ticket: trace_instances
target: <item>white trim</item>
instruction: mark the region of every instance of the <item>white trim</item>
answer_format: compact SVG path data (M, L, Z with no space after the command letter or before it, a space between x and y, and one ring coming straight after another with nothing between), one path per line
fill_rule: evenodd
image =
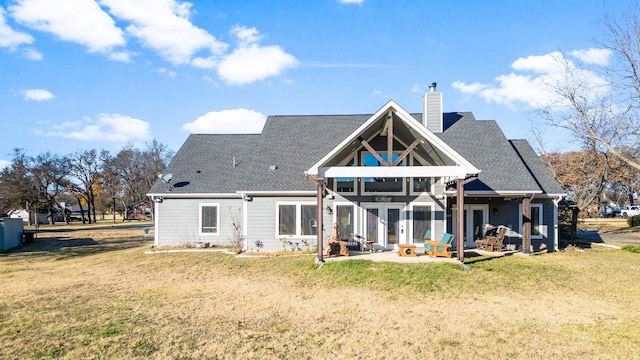
M198 226L198 234L201 236L216 236L220 235L220 207L219 203L199 203ZM202 211L203 207L213 207L216 206L216 227L215 232L202 232Z
M152 201L154 202L154 218L153 216L154 224L154 246L157 247L159 246L159 218L160 210L159 212L160 206L160 200L156 201L156 199L152 197Z
M168 192L166 193L148 193L147 196L155 197L159 199L180 198L206 198L210 199L219 198L241 198L243 194L239 193L172 193Z
M402 166L388 167L390 166L372 167L359 166L355 167L346 167L335 166L331 167L321 167L317 178L354 177L452 177L462 179L466 177L466 170L460 166Z
M333 157L340 151L351 143L375 122L390 111L395 112L395 115L408 126L419 134L416 138L422 137L428 142L440 150L459 166L453 167L462 169L454 174L459 178L463 178L468 174L478 174L480 171L452 148L434 134L425 128L420 122L416 120L406 111L393 101L389 101L366 121L352 133L347 136L340 144L335 147L319 161L308 170L306 174L318 176L318 178L335 177L325 173L321 172L322 167ZM431 176L453 176L450 174L428 175ZM391 177L409 177L401 175L392 175ZM351 175L339 175L342 177L351 177ZM425 173L418 176L427 176ZM379 175L372 175L378 177L383 177ZM352 176L358 177L356 174Z
M236 192L239 194L254 195L260 195L267 196L271 195L275 196L279 196L294 195L294 196L301 195L315 195L318 193L315 191L240 191Z
M293 201L277 201L275 208L275 237L278 239L285 237L298 238L306 238L310 239L318 237L314 234L310 235L302 235L302 213L301 206L304 205L317 207L317 202ZM279 220L280 214L279 207L283 205L295 205L295 234L279 234ZM315 231L318 231L317 227Z

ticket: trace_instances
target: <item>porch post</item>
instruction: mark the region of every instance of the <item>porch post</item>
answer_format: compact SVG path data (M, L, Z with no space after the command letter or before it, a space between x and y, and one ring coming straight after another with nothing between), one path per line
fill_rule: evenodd
M456 221L457 237L457 257L459 261L464 262L464 189L465 179L457 179L457 217Z
M317 262L320 263L324 262L323 257L323 205L324 185L323 181L317 181L316 186L317 184L317 226L316 230L317 234Z
M522 238L522 250L523 254L530 254L531 240L531 197L524 196L522 203Z

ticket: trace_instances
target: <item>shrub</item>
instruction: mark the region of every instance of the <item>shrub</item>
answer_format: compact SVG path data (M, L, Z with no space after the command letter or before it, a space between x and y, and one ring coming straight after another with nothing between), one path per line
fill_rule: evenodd
M640 215L636 215L631 217L627 220L628 225L631 227L635 227L640 226Z
M640 245L632 244L626 244L628 245L624 245L620 248L624 251L627 251L633 253L640 253Z

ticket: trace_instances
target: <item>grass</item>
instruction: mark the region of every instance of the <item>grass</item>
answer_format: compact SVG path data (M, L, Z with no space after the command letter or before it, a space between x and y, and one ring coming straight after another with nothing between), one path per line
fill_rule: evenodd
M640 358L640 253L601 248L525 257L469 258L469 272L450 264L400 264L353 260L327 263L319 270L313 264L313 257L238 258L214 252L143 254L151 245L150 237L138 229L104 228L100 230L75 228L41 233L35 243L0 256L0 358L59 359L95 358L168 359L247 359L384 358L497 359L564 358L621 359Z

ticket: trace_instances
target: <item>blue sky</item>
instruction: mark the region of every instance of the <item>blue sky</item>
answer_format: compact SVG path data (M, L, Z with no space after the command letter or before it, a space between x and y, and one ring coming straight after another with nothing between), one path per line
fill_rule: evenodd
M443 95L444 111L472 111L478 119L495 119L509 138L531 139L532 125L546 131L532 112L530 106L548 95L541 83L550 74L549 59L551 54L585 64L606 64L610 56L593 41L603 30L601 23L606 13L619 15L627 4L600 0L476 1L285 0L274 1L74 0L1 0L0 5L0 166L9 162L14 148L24 148L30 156L48 151L65 154L85 149L118 151L126 144L141 146L154 138L176 151L190 133L236 133L259 132L267 115L373 113L391 99L410 112L422 112L422 96L432 81Z

